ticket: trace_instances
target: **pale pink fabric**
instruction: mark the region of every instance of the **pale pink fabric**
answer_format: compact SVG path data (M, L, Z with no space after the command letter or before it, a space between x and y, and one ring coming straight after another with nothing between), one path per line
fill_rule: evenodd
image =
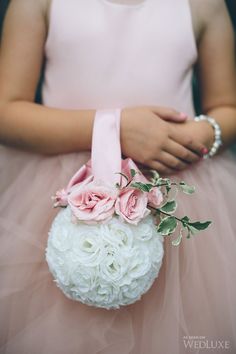
M211 219L214 225L207 231L189 240L184 240L179 248L171 247L170 240L166 238L164 263L158 279L150 290L139 302L121 309L109 311L90 307L67 299L55 285L45 261L45 251L48 230L57 211L52 208L51 195L64 186L81 165L89 159L89 153L75 153L53 157L47 157L19 151L1 146L0 154L0 354L137 354L236 353L236 233L235 210L236 191L235 187L236 159L228 152L210 160L198 163L192 168L176 176L197 187L196 196L180 196L180 215L189 215L194 219ZM135 5L115 4L107 0L53 0L50 19L50 29L46 45L47 66L43 91L45 104L52 107L75 109L93 108L100 109L117 109L133 105L167 105L193 115L191 84L192 67L197 55L192 29L188 0L144 0ZM230 349L209 350L185 349L183 336L202 336L209 340L230 341Z

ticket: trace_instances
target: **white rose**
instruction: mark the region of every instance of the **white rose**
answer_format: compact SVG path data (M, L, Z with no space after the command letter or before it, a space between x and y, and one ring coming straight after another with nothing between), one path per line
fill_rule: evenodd
M74 236L73 243L72 257L77 258L79 263L90 267L99 265L105 256L105 252L103 243L100 236L99 229L99 225L98 227L90 225L84 225L74 225L77 226L77 232Z
M151 267L151 263L149 251L144 247L143 246L140 250L140 247L135 247L132 251L132 258L130 259L129 270L129 274L133 279L142 277L146 274L147 274Z
M158 274L162 262L163 252L163 239L157 234L155 224L151 216L145 218L136 226L120 221L116 215L105 224L87 225L83 223L73 224L71 220L71 210L67 208L59 212L52 225L46 251L46 259L57 284L67 297L77 300L89 305L105 308L118 308L123 305L131 304L137 300L150 288Z
M134 235L133 236L133 231L131 227L125 223L119 221L118 217L113 217L111 221L106 225L104 225L104 231L102 236L104 241L113 245L116 245L120 247L124 247L124 245L127 249L131 247L132 247Z
M156 230L153 230L152 217L147 217L149 218L146 218L145 222L141 222L136 228L136 236L139 240L143 241L147 241L151 239L152 237L157 235L157 234Z
M120 282L126 273L128 268L127 267L127 262L125 258L124 257L123 258L121 253L114 252L114 254L110 254L104 258L100 265L100 274L101 278L105 280L107 282L115 283Z
M96 284L97 276L97 269L94 267L84 267L78 266L76 270L71 275L71 283L73 284L73 288L79 288L80 292L85 293L89 291L94 291L92 290L96 289L97 283Z
M56 249L62 252L63 252L71 248L72 237L71 228L63 227L60 225L55 225L54 229L51 230L52 235L51 240L52 246Z

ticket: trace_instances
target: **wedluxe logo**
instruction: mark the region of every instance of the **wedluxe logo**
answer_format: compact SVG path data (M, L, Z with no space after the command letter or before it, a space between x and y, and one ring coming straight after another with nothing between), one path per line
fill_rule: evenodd
M200 350L204 350L213 351L214 353L218 350L220 354L223 350L229 350L230 348L230 341L226 340L215 340L202 336L184 336L183 338L183 342L185 349L194 350L198 349L200 352Z

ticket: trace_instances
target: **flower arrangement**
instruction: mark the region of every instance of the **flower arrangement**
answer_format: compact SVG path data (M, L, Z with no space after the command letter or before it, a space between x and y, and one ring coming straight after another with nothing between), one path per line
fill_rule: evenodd
M120 172L114 172L116 167L110 165L107 161L108 171L112 170L111 177L107 178L107 169L105 174L100 173L103 165L101 161L96 165L99 156L94 160L94 152L99 150L98 144L94 143L92 151L92 160L82 166L79 170L71 179L65 189L59 190L53 198L55 207L62 208L53 222L50 230L46 252L47 263L57 285L68 298L79 301L85 304L108 309L114 309L136 302L151 287L160 270L164 254L163 241L164 237L172 235L178 230L178 236L172 240L172 246L179 246L184 234L189 238L194 234L207 228L212 222L193 222L186 216L179 218L174 215L177 208L176 194L179 190L187 194L193 194L196 189L183 182L174 182L167 178L161 178L156 171L152 171L152 177L149 181L141 172L131 159L121 160L119 148L115 158L120 164ZM104 120L100 118L100 122L104 131ZM94 135L98 136L98 126L94 131ZM111 125L111 117L105 122Z
M175 183L160 177L154 170L152 180L148 181L141 173L131 159L125 159L122 164L121 183L112 187L95 180L91 174L91 168L89 163L81 168L68 184L67 188L57 192L54 198L54 206L63 208L55 219L50 231L46 257L50 269L55 278L56 283L68 298L81 301L86 304L106 308L118 308L122 305L127 305L136 301L150 288L158 274L161 266L164 253L163 248L163 237L173 234L179 224L181 225L179 236L171 242L175 246L179 245L186 229L188 239L193 234L208 227L211 222L191 222L187 216L180 219L173 214L177 208L177 201L169 198L172 187L177 188L188 194L192 194L194 189L183 182Z

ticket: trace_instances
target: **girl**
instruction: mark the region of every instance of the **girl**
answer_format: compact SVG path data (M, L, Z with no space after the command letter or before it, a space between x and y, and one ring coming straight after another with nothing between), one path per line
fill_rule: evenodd
M235 279L236 231L234 208L236 192L233 188L236 170L235 159L226 149L236 138L236 90L233 31L223 0L68 0L12 0L5 19L0 58L0 137L1 197L0 210L1 252L0 267L1 291L0 316L1 320L0 339L1 353L81 353L126 354L187 353L207 350L211 344L222 352L234 353L236 349L236 283ZM176 175L197 187L197 194L193 200L181 196L180 211L182 215L188 214L194 219L210 219L214 222L210 230L193 240L185 240L177 250L167 241L165 245L165 259L158 279L141 301L121 309L108 311L89 307L69 300L56 288L49 273L44 254L49 227L56 213L51 207L50 198L89 157L95 110L122 108L121 125L121 151L145 167L156 169L162 174ZM214 118L212 124L205 115L203 120L195 121L191 87L192 70L196 62L199 75L203 113ZM35 91L44 57L46 61L43 89L43 105L34 104ZM203 160L202 155L215 155L214 142L217 128L221 132L223 145L216 156Z

